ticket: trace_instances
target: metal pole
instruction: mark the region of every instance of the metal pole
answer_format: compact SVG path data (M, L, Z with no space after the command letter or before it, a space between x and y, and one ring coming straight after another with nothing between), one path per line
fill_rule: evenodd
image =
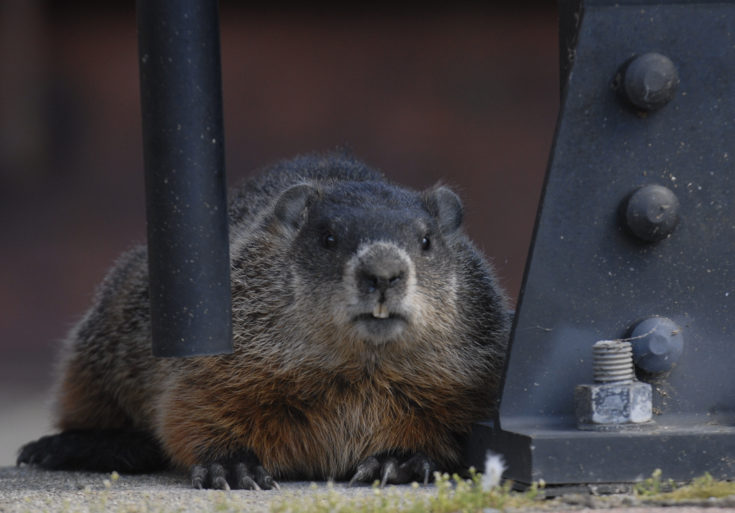
M216 0L137 0L137 14L148 233L148 247L153 353L158 356L187 356L232 352L230 275L224 158L218 6Z

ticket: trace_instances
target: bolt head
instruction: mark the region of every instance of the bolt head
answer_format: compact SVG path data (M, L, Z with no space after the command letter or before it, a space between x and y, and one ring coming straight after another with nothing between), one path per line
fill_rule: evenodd
M683 351L683 336L681 328L670 319L662 317L652 317L637 323L631 332L634 364L642 371L653 374L670 371L678 361Z
M633 192L628 199L624 211L625 223L632 233L641 240L648 242L657 242L669 236L677 225L679 221L679 212L680 206L678 198L670 189L659 185L647 185Z
M667 57L657 53L645 53L631 60L625 68L622 87L624 95L635 107L647 111L653 111L659 109L673 99L679 83L678 73L675 64Z
M575 388L575 405L578 424L597 426L646 423L652 419L652 389L649 384L635 381L631 383L600 384L580 385Z

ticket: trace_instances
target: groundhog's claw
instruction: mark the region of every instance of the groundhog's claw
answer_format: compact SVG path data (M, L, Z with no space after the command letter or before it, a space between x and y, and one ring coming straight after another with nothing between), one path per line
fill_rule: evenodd
M228 490L232 489L261 490L280 489L279 485L262 466L257 458L250 450L243 454L223 462L215 462L203 465L199 464L192 466L190 472L193 487L199 489L213 489Z
M260 465L255 468L255 479L257 483L262 483L261 486L264 489L272 489L281 490L279 485L267 471Z
M360 463L357 467L356 472L349 482L349 486L351 486L356 482L371 482L376 479L376 477L380 469L380 463L376 457L372 456Z
M394 482L398 477L398 469L397 460L392 458L385 461L383 465L380 486L383 487L389 482Z
M226 479L226 471L223 465L218 463L214 463L208 466L196 465L191 468L192 479L192 483L194 487L199 489L208 488L226 490L230 489Z
M418 480L427 485L436 467L427 456L421 453L417 453L399 462L399 458L389 455L382 455L369 457L358 465L356 471L349 483L350 487L356 482L365 482L369 483L377 480L381 481L379 486L383 487L387 484L403 484Z

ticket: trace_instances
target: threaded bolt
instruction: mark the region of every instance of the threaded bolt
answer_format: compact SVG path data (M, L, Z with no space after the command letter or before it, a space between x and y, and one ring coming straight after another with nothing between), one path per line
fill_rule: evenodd
M574 397L577 420L579 429L596 429L601 430L622 428L626 425L647 423L652 419L652 388L650 384L637 381L635 377L632 346L629 341L615 340L597 341L593 346L593 360L594 384L582 384L575 387Z
M615 340L604 340L596 342L593 346L593 367L595 383L605 384L620 383L631 383L635 378L633 359L632 346L629 341Z

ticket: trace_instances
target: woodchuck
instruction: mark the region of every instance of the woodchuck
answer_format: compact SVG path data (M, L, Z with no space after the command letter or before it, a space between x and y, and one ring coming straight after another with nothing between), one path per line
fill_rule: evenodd
M434 470L453 471L461 467L461 443L472 422L493 414L504 360L508 327L506 300L489 265L461 229L463 210L458 196L444 185L418 192L399 187L347 153L302 156L278 164L241 186L229 201L234 354L185 358L154 358L151 351L146 249L140 246L121 257L98 289L92 307L64 341L56 397L56 426L62 431L23 446L17 461L50 469L143 472L170 467L189 468L195 488L273 488L277 479L336 480L395 483L429 479Z

